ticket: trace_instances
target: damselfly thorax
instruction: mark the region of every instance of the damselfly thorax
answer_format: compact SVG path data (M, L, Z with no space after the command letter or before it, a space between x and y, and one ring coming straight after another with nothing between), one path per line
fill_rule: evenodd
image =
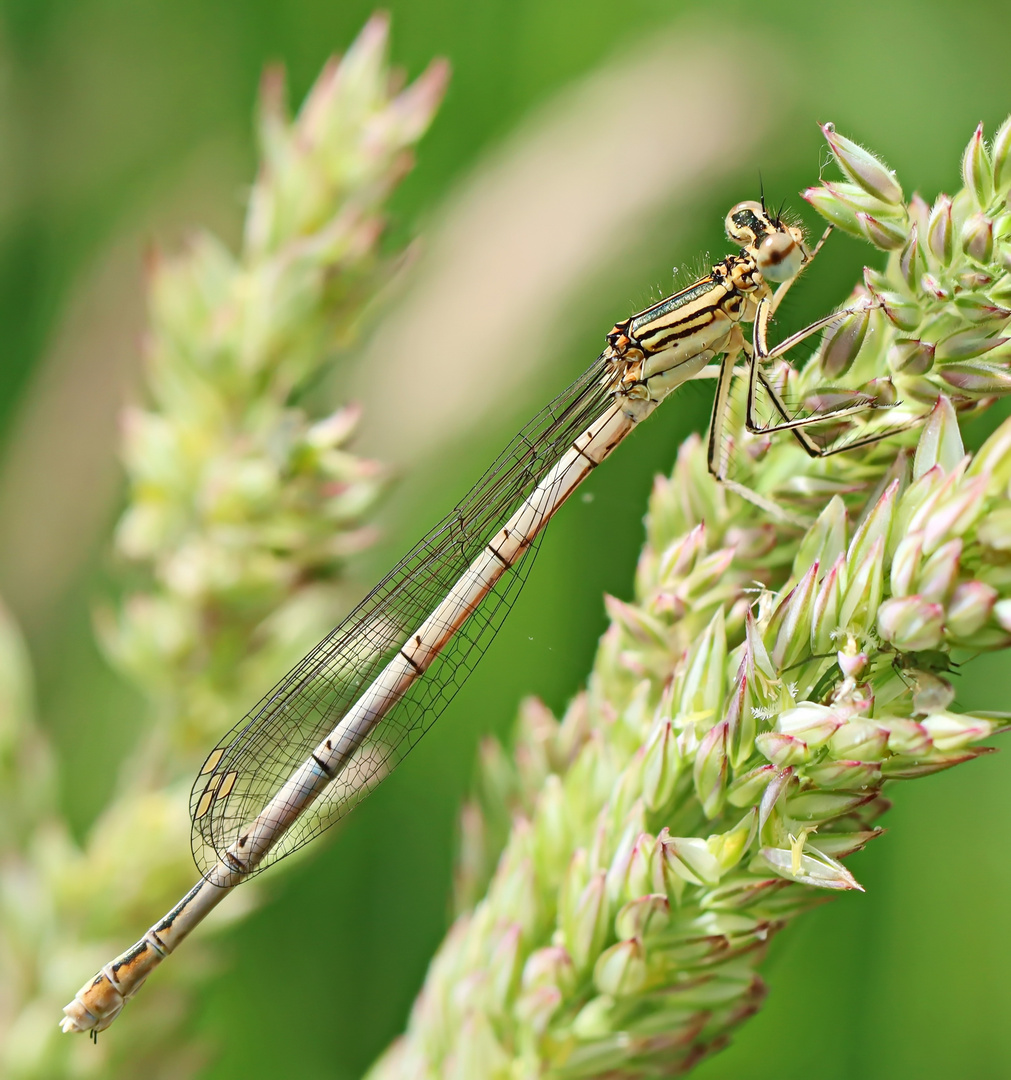
M801 230L769 215L762 203L750 201L737 204L726 217L727 236L742 244L740 252L717 263L708 275L616 325L607 337L618 392L632 398L658 402L721 355L737 354L746 347L739 325L755 321L760 301L774 298L769 282L792 282L810 259Z

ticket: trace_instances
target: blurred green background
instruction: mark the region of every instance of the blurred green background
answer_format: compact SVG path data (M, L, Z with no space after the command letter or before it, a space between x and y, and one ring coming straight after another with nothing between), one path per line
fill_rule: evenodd
M634 258L600 266L565 307L551 366L483 427L400 481L383 545L359 567L366 585L454 500L522 420L594 356L610 323L647 300L652 282L669 282L671 263L723 251L722 218L732 201L756 196L758 170L777 201L816 181L823 153L815 120L828 120L885 156L906 186L932 196L955 187L961 152L978 120L992 133L1011 107L1011 10L1003 3L855 3L677 4L648 0L401 0L391 3L394 59L413 76L435 55L448 56L455 71L448 98L394 204L393 237L421 235L467 172L552 96L599 67L682 28L725 51L708 78L733 82L744 118L756 83L782 82L779 111L744 168L709 185L690 207L660 213ZM254 156L249 115L263 64L282 59L298 102L328 55L350 42L372 9L361 0L8 0L0 8L0 424L9 447L26 402L72 311L111 264L124 296L124 325L135 319L144 242L177 243L185 221L210 224L235 243ZM691 388L650 423L552 527L524 595L485 662L421 748L319 851L273 883L274 901L236 927L223 944L232 965L204 989L197 1026L221 1048L206 1077L353 1077L400 1031L431 952L446 929L456 813L469 783L476 743L484 731L507 732L522 694L538 693L556 710L579 688L604 625L602 592L628 596L652 474L670 469L679 440L706 422L707 391ZM700 1068L699 1077L992 1077L1011 1073L1011 927L1011 759L1005 754L903 787L885 838L851 864L868 894L844 897L809 916L774 945L767 969L770 1002L727 1052ZM90 638L89 606L108 574L104 533L82 531L80 568L56 586L40 589L10 564L0 570L0 584L30 635L44 720L60 748L65 811L81 833L106 799L142 714L141 704L107 672ZM870 249L839 238L792 302L787 318L798 323L845 296ZM976 662L958 690L965 707L1007 708L1011 679L1006 656ZM978 443L994 418L975 422L968 435ZM117 509L113 496L99 510L110 525ZM704 81L688 108L706 102ZM759 45L778 42L772 61Z

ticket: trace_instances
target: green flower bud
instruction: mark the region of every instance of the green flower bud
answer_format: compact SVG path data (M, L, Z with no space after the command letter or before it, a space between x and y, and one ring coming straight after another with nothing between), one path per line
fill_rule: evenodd
M947 266L951 261L953 249L952 201L949 196L941 194L936 200L930 214L927 229L927 247L935 259L943 266Z
M862 347L870 321L870 313L867 308L846 317L836 326L826 331L819 355L819 361L826 376L831 379L838 378L848 372Z
M832 736L828 744L829 752L835 759L868 762L877 762L882 759L888 747L889 732L870 720L852 719L840 727Z
M919 239L920 231L919 227L915 224L911 228L909 238L901 253L899 261L899 271L907 287L915 291L916 285L926 268L925 260L921 251ZM923 227L924 235L926 228L926 219L924 219Z
M810 760L810 752L806 743L795 737L772 732L767 732L758 735L755 740L756 748L771 762L779 768L804 763Z
M943 753L936 751L927 759L897 756L886 760L882 767L883 776L887 779L913 779L939 772L992 752L994 748L983 747L968 750Z
M1011 166L1009 166L1009 155L1011 155L1011 116L1001 126L996 135L993 144L992 155L993 182L995 191L998 196L1004 196L1011 185Z
M923 540L923 532L915 532L906 535L899 543L892 560L890 571L891 593L896 597L903 597L913 593L922 558Z
M646 806L653 811L658 811L667 805L673 796L681 765L681 761L677 746L677 738L670 720L658 724L646 746L642 772L643 796Z
M599 872L593 875L569 910L563 913L562 926L563 941L577 971L582 973L595 963L608 936L610 925L610 908L607 893L605 872Z
M572 960L565 948L558 946L550 946L533 951L524 965L521 980L522 989L526 991L539 987L551 987L559 989L565 995L572 993L577 984L577 977Z
M955 589L948 605L945 625L948 633L957 638L966 638L980 630L989 619L999 596L996 589L980 581L970 581L959 584Z
M834 711L828 707L814 702L806 701L800 703L795 707L784 711L777 717L776 730L781 733L801 739L810 747L819 746L828 741L843 722Z
M896 338L888 349L887 360L889 367L893 372L914 375L920 375L930 371L934 361L935 346L917 339L903 338Z
M963 396L970 395L986 397L1004 394L1011 390L1011 372L1002 366L980 359L948 364L938 371L940 378ZM996 338L994 347L1003 344L1006 338Z
M942 752L961 750L973 743L989 737L997 725L985 719L963 716L946 711L927 716L921 723L929 735L935 748Z
M841 170L865 191L886 203L898 206L902 203L902 190L894 174L877 157L835 131L834 125L827 123L820 127Z
M810 187L802 192L802 197L833 226L855 236L863 236L857 221L855 207L841 199L826 186Z
M841 788L856 790L876 783L880 780L881 770L880 763L841 759L828 761L808 767L803 771L806 777L821 788L831 790Z
M930 752L932 745L929 735L920 723L910 719L895 717L886 717L878 721L882 729L888 733L888 747L892 754L918 757Z
M780 669L789 667L807 652L810 633L813 602L817 586L818 564L815 563L776 609L769 621L765 636L772 644L770 651L772 660Z
M745 774L735 779L728 789L727 801L732 805L738 807L750 806L757 802L766 788L777 772L776 766L772 764L764 764L756 767ZM1011 615L1011 605L1009 605L1009 615Z
M794 821L824 822L847 814L876 797L876 792L870 795L848 792L808 791L800 793L787 799L785 811L787 816Z
M878 610L877 625L882 638L902 651L915 652L936 648L941 642L943 637L944 608L939 604L929 602L918 596L906 596L886 600Z
M695 789L704 813L711 819L719 813L724 801L728 770L727 743L728 725L725 720L706 731L696 752L693 773Z
M956 414L949 400L943 396L939 396L936 405L922 430L915 453L913 468L913 479L920 478L937 464L948 473L961 462L964 452Z
M615 920L615 932L620 939L645 939L649 934L664 930L670 924L670 905L666 895L656 893L641 896L625 904L618 913Z
M638 992L645 985L647 972L644 949L641 941L633 938L614 945L601 954L595 965L593 975L594 985L600 993L616 998L624 997Z
M993 196L993 174L983 135L983 125L980 123L965 150L962 162L962 175L965 186L972 194L978 207L986 207Z
M882 305L882 309L889 320L901 330L908 331L914 330L919 326L922 319L922 312L916 302L896 292L885 290L876 294Z
M897 250L905 245L907 241L907 230L901 223L880 220L862 211L857 211L855 216L857 227L861 236L880 250L889 251Z
M969 217L963 225L960 236L960 242L963 252L970 257L981 263L990 263L993 253L993 223L983 212L977 212Z
M923 565L918 576L918 592L922 598L928 601L943 604L953 590L959 573L962 550L962 541L956 538L938 548Z

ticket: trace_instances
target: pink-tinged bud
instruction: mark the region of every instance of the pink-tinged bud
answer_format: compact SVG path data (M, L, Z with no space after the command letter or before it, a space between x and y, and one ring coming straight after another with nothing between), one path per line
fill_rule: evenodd
M802 540L793 564L793 574L799 578L816 562L821 566L831 566L845 549L846 525L847 517L845 505L840 496L835 495L827 504Z
M670 921L670 905L666 895L654 893L639 897L625 904L617 914L615 922L615 932L620 939L638 938L642 940L650 934L665 929Z
M785 798L795 783L795 770L792 766L777 770L776 774L763 793L759 808L759 817L758 830L760 838L765 831L767 824L780 815L778 811L780 802Z
M933 344L910 338L897 338L889 348L887 355L888 366L893 372L911 375L923 375L933 367L935 349Z
M934 275L928 272L922 275L919 285L921 291L936 300L943 302L950 300L952 296L952 290L946 286Z
M929 217L927 231L927 247L935 259L944 267L950 263L953 250L952 202L949 196L942 194L936 200Z
M655 839L651 834L643 832L639 835L629 857L625 873L624 888L620 891L631 900L654 891L656 847Z
M880 781L881 767L877 762L862 762L842 759L826 761L818 765L807 767L804 771L807 778L823 790L845 789L853 791L868 787Z
M528 958L523 969L521 984L524 991L546 986L556 987L567 995L576 988L577 978L572 960L565 948L558 946L552 946L535 950Z
M837 326L826 331L819 355L821 367L826 376L832 379L838 378L848 372L862 347L868 329L870 315L869 310L864 309L844 318Z
M1011 507L1000 507L985 516L979 523L976 534L979 542L992 551L999 552L1011 551ZM1000 607L1006 601L1002 601L996 606ZM1010 630L1011 627L1003 627Z
M771 732L767 732L758 735L755 740L756 748L771 762L778 767L804 763L810 759L810 752L807 746L803 741L792 736Z
M594 984L599 992L615 998L620 998L637 992L644 986L647 973L644 948L640 940L634 938L616 944L601 954L595 965L593 975Z
M933 746L929 736L921 724L914 720L903 718L884 718L878 722L888 735L888 749L894 754L915 757L929 753Z
M969 268L962 268L956 276L956 283L959 288L970 291L984 289L993 283L995 275L988 270ZM995 222L994 229L994 236L997 237L997 227Z
M778 606L770 618L765 634L766 641L772 643L771 654L774 663L781 669L789 667L807 653L810 631L813 600L817 588L818 564L815 563Z
M890 581L892 596L903 597L913 593L922 559L923 533L918 531L908 534L900 541L893 557L890 572Z
M935 359L940 363L958 360L968 360L973 356L981 356L985 353L998 348L1010 339L994 334L992 326L972 326L940 341L934 352Z
M607 937L610 926L610 910L606 887L606 876L604 872L599 872L592 877L575 902L571 911L564 913L562 924L564 943L578 972L584 971L594 964Z
M991 302L990 297L965 293L955 298L955 305L960 315L965 319L976 324L988 324L990 331L1003 329L1011 313L1011 309L998 306Z
M881 250L888 251L897 250L905 245L908 237L905 227L898 222L882 221L862 211L857 211L855 216L858 228L862 237Z
M657 726L646 746L642 772L642 789L644 801L648 809L655 812L666 806L672 797L681 767L681 761L677 745L677 736L670 721L665 721Z
M988 720L945 711L927 716L921 723L930 736L935 748L939 751L946 752L963 749L990 736L997 725Z
M922 430L914 456L913 477L916 481L937 465L946 472L951 472L962 460L964 453L957 417L950 401L942 395L938 397L936 404Z
M801 702L795 707L784 711L777 717L776 730L783 734L799 738L812 747L820 746L829 739L840 726L841 722L837 715L829 707L813 702Z
M994 139L992 151L993 184L997 194L1003 196L1011 183L1011 165L1008 160L1011 155L1011 116L1001 126Z
M902 204L902 190L894 174L875 156L852 141L836 132L833 124L825 123L821 129L841 170L865 191L887 203L897 206Z
M955 538L939 547L927 560L921 568L918 580L918 592L923 599L931 602L943 604L953 590L958 577L962 552L962 539Z
M906 596L887 600L879 607L877 623L879 632L884 639L902 651L915 652L936 648L943 639L944 609L940 604L928 602L919 596Z
M801 194L803 198L832 225L854 236L862 236L856 217L856 209L850 204L840 199L826 186L808 188Z
M728 802L732 805L738 807L751 806L757 802L777 771L775 765L767 764L756 767L733 781L728 790Z
M522 929L517 923L508 925L503 931L487 965L488 991L491 1005L495 1013L504 1012L513 1000L519 987L523 951L521 947L523 938Z
M962 163L962 175L965 186L972 194L978 207L984 207L988 205L993 196L993 174L983 135L983 126L980 122L965 151Z
M822 583L814 602L811 642L812 651L816 653L824 653L833 648L834 636L838 628L838 614L842 599L842 579L845 572L846 563L845 554L840 554Z
M753 751L755 736L757 732L757 719L754 712L746 668L746 664L742 663L741 670L730 693L724 715L724 719L728 726L728 755L732 769L737 769L750 759Z
M863 629L872 625L880 602L883 589L883 569L885 549L885 536L878 536L874 541L871 548L856 566L850 568L851 577L843 596L839 611L839 623L842 627Z
M880 761L887 749L889 734L873 721L854 719L843 725L832 737L828 744L830 754L835 758L871 762Z
M822 822L846 815L875 798L876 792L868 793L813 791L807 791L793 796L786 801L785 815L794 821L805 822Z
M915 301L896 292L886 290L876 293L881 303L882 309L889 320L901 330L908 331L914 330L919 326L922 319L922 311Z
M696 752L693 773L695 790L707 818L714 818L721 808L724 800L728 770L727 743L728 723L724 720L705 733Z
M962 249L966 254L980 263L987 264L991 261L993 253L993 223L983 212L976 212L967 219L961 230L960 241Z
M925 269L925 262L919 246L919 226L914 223L910 229L909 239L902 251L899 261L899 270L907 286L911 289L915 289L917 281ZM926 224L924 219L924 229Z
M987 291L987 296L992 303L1001 308L1011 308L1011 274L1006 273L1001 277Z
M947 608L946 627L949 633L958 638L965 638L975 633L983 627L990 617L999 595L995 589L981 581L969 581L961 584L956 587Z
M837 859L845 858L863 849L868 842L883 835L886 830L877 828L850 833L826 833L818 835L818 849L820 853Z
M985 359L971 360L946 364L938 370L939 377L962 396L988 397L1007 393L1011 388L1011 372L995 362L990 362ZM1007 339L999 338L994 340L1001 344Z
M566 996L558 988L551 986L539 986L523 992L514 1007L517 1019L523 1024L538 1038L542 1037L547 1031L554 1016Z
M897 756L886 760L882 766L882 773L885 779L899 778L904 779L918 778L944 770L993 752L995 748L983 747L945 753L934 751L929 758Z

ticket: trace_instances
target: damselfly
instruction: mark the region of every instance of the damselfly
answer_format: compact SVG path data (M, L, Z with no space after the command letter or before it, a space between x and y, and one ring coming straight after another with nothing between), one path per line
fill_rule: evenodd
M848 416L869 406L870 399L856 399L836 411L795 418L762 367L849 313L843 310L818 321L769 350L765 327L788 288L812 258L800 229L770 215L762 202L735 205L726 218L727 235L742 250L718 263L707 276L615 326L596 362L520 432L460 504L405 556L374 590L212 750L200 771L191 794L194 856L202 878L142 939L89 980L64 1011L63 1030L99 1032L109 1026L152 969L239 883L300 847L343 816L378 785L427 731L477 662L517 597L546 524L582 481L676 388L720 359L710 441L710 470L725 480L720 451L731 377L740 358L749 365L748 424L752 430L788 430L814 455L827 454L807 432L808 425ZM762 428L753 412L757 386L762 385L780 419ZM741 324L756 323L752 342L746 341Z

